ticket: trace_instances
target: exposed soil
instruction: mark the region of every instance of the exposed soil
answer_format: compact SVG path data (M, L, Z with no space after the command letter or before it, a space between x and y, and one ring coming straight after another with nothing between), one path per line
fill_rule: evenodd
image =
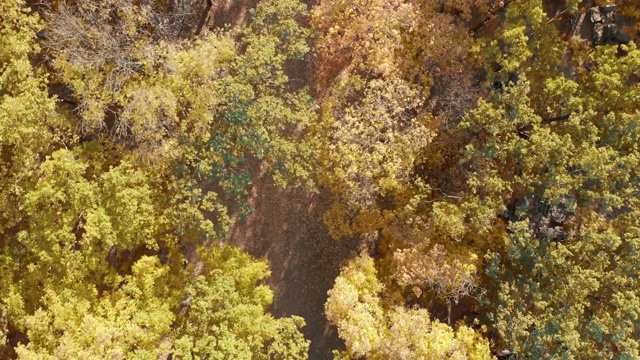
M211 29L221 29L230 26L242 26L247 24L249 19L249 10L255 7L258 0L215 0L211 2L212 6L207 16L205 26Z
M330 237L322 219L331 202L331 195L324 191L314 194L298 189L283 189L274 186L262 177L253 183L250 201L255 211L248 219L232 228L229 234L229 243L242 248L255 257L268 259L272 274L267 283L274 292L274 300L271 310L276 317L295 315L303 317L307 324L302 330L305 337L311 341L309 359L333 359L331 349L344 349L344 344L337 336L336 328L328 324L324 314L324 304L327 298L327 292L332 286L345 260L356 255L357 242L353 240L336 241Z
M264 176L253 180L250 201L254 213L244 221L233 226L228 235L228 243L243 249L253 256L268 260L273 275L266 281L274 293L274 300L270 310L274 316L281 317L295 315L303 317L307 323L302 332L311 342L308 358L312 360L333 359L332 349L344 349L344 342L338 338L336 328L330 325L324 315L324 304L327 299L327 292L332 286L346 260L356 256L357 240L336 241L330 237L322 217L331 205L331 194L327 191L312 193L299 189L284 189L274 186ZM219 28L227 24L247 24L249 8L253 8L258 0L223 0L215 3L207 21L209 28ZM309 76L312 71L309 62L297 60L286 63L286 70L291 82L292 91L309 85ZM303 0L307 4L312 2Z

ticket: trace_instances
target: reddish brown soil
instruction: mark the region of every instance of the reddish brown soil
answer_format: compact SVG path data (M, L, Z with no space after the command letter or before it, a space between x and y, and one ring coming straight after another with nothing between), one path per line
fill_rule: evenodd
M315 194L299 189L284 189L276 187L264 178L258 178L253 182L250 203L255 211L246 221L236 224L230 231L228 239L230 244L242 248L255 257L267 259L273 275L266 281L274 293L274 301L270 310L277 317L296 315L303 317L307 324L301 331L311 341L309 356L310 360L332 359L332 349L344 349L344 344L337 336L337 329L330 325L324 315L324 304L327 298L327 292L332 286L345 260L356 255L356 240L337 241L331 238L322 219L331 202L331 195L324 191ZM214 28L230 24L247 24L248 10L256 4L257 0L215 0L207 25ZM290 77L293 91L309 85L310 63L301 61L292 61L287 64L287 72Z
M343 342L337 337L336 328L329 325L324 315L324 304L327 298L327 292L332 286L346 258L355 256L356 242L352 240L335 241L331 238L321 218L330 204L330 194L323 192L312 194L299 189L282 189L274 186L264 179L258 179L253 183L251 202L256 211L245 221L237 225L230 231L229 240L232 245L239 246L255 257L268 259L273 274L267 282L275 294L271 311L277 317L296 315L303 317L307 324L302 330L305 337L311 341L309 359L332 359L331 350L344 348Z

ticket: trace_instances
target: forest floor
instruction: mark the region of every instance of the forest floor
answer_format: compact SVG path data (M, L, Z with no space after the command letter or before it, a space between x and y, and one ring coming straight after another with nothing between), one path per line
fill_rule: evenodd
M335 240L330 236L322 218L332 201L330 193L323 191L314 194L300 189L283 189L272 185L265 177L255 180L252 186L250 202L255 211L246 220L234 226L229 233L229 243L242 248L254 257L267 258L273 275L266 281L274 293L274 301L270 310L277 317L295 315L303 317L307 324L301 331L311 342L309 356L311 360L332 359L331 349L344 349L344 344L337 336L336 328L330 325L324 315L324 304L327 298L327 292L332 286L345 260L356 255L357 244L355 240Z
M254 257L267 259L273 275L266 281L274 294L274 300L270 310L275 317L296 315L305 318L306 326L300 330L310 342L309 359L314 360L333 359L332 349L344 349L344 342L337 337L337 329L329 324L324 314L324 304L327 299L327 292L332 286L347 258L356 257L358 245L356 240L334 240L329 234L323 220L323 215L331 206L332 196L327 190L314 193L301 189L276 187L264 176L253 180L249 202L255 212L245 220L236 224L230 229L228 240L229 244L242 248ZM225 24L243 24L247 22L248 10L255 5L256 0L221 0L212 10L209 27L221 27ZM311 65L303 61L293 61L287 64L287 71L295 91L310 84ZM259 173L253 164L254 175Z

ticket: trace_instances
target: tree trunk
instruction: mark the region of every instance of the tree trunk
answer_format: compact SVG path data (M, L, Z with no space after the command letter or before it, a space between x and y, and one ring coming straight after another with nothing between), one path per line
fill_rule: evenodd
M213 5L213 1L211 0L207 0L205 8L202 13L195 33L196 36L200 35L201 32L203 28L206 24L209 18L209 13Z

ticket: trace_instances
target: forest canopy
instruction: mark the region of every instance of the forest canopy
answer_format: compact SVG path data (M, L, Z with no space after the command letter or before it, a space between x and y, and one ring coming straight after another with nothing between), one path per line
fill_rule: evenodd
M4 0L0 4L0 357L23 359L294 359L321 358L310 351L302 316L273 316L274 294L266 282L274 265L229 242L229 229L253 216L258 181L327 198L323 229L337 242L356 241L358 251L348 250L325 298L324 316L343 344L331 350L335 359L631 359L640 357L640 5L637 1L351 0L262 0L255 3L230 2L248 10L246 19L229 16L221 27L214 1L34 1Z

